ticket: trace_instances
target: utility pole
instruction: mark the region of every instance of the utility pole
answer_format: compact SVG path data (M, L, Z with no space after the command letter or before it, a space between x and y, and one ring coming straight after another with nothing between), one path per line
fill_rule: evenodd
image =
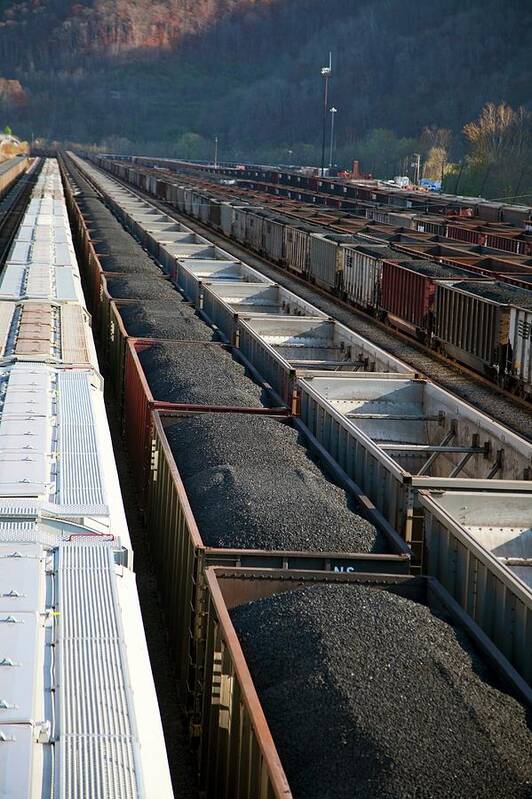
M215 146L214 163L214 167L217 168L218 164L218 136L215 136Z
M414 184L417 185L419 184L420 174L420 166L421 156L418 152L413 154L414 161L411 165L414 169Z
M324 94L323 117L322 140L321 172L321 177L324 177L325 154L326 134L326 128L328 108L328 86L329 80L332 74L332 54L330 51L329 56L329 67L322 67L321 74L324 79Z
M331 169L333 164L333 156L334 134L334 123L335 115L338 110L334 106L330 108L331 118L331 125L330 146L329 169Z

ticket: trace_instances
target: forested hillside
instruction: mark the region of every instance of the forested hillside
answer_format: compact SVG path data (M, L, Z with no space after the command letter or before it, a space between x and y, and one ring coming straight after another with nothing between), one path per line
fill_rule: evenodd
M322 68L332 49L334 69L330 100L337 108L337 160L345 163L360 156L364 167L380 173L397 171L405 155L419 147L419 135L425 127L451 130L449 152L457 160L466 146L460 130L490 101L532 108L531 56L532 6L529 0L445 0L435 3L416 0L109 0L85 0L75 3L64 0L14 0L2 4L0 15L0 78L8 79L17 92L0 92L3 120L25 134L123 149L173 153L192 157L211 156L213 136L219 136L221 157L307 162L319 158L321 136Z

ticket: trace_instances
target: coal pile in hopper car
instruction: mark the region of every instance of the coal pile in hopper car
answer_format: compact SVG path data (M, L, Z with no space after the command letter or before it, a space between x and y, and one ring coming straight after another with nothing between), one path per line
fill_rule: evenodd
M445 799L449 797L529 797L531 782L530 739L524 707L496 687L466 635L433 614L426 606L387 591L352 585L320 585L282 593L234 608L230 613L295 799L430 797Z
M126 304L120 307L120 314L124 322L128 335L138 338L148 338L171 339L186 341L210 341L215 339L216 335L211 328L201 321L192 309L181 301L180 297L176 291L176 296L170 300L147 300L141 303Z
M345 491L329 480L313 459L301 441L298 431L272 416L230 414L204 414L182 418L166 428L166 434L181 475L204 542L209 546L255 549L303 551L388 552L382 536L373 525L357 513Z
M112 298L117 299L153 299L162 298L175 300L178 296L176 291L170 282L161 277L149 275L125 275L122 277L107 277L107 283L108 291Z
M207 344L159 342L139 352L139 358L153 395L156 400L166 402L256 408L263 406L267 399L263 394L263 389L246 375L244 367L235 361L229 352L221 347Z

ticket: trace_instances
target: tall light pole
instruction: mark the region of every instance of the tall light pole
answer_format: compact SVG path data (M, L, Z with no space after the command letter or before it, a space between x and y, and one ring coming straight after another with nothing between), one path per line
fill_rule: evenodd
M329 169L331 169L333 164L333 157L334 135L334 124L335 114L337 113L338 109L333 106L330 110L331 116L331 125L330 146Z
M328 83L332 73L332 54L330 51L329 56L329 66L321 68L321 74L324 78L324 95L323 118L322 143L321 172L322 178L324 174L325 154L326 132L326 128L328 108Z
M417 185L419 184L420 174L421 159L421 155L417 153L413 153L413 158L416 159L412 162L412 166L414 169L414 184Z
M218 164L218 136L216 136L215 139L215 146L214 163L214 167L217 168Z

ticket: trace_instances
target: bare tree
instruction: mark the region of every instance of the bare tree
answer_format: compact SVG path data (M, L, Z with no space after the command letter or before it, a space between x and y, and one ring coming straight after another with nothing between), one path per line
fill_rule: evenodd
M486 164L505 160L509 158L521 159L530 148L531 114L522 107L516 110L504 102L497 105L491 102L485 105L478 119L465 125L463 131L471 146L473 160Z
M433 127L425 127L422 132L420 138L420 145L424 155L423 177L433 180L438 180L442 179L448 162L448 154L452 140L452 133L449 129Z

